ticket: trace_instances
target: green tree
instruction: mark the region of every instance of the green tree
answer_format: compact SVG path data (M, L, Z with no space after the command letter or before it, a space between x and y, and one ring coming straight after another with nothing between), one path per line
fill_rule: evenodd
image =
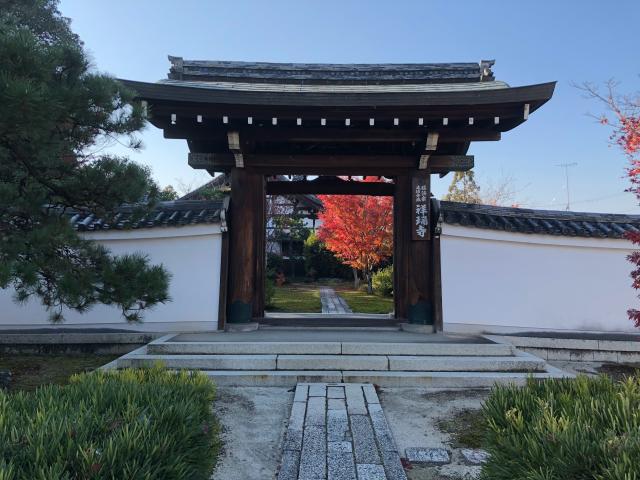
M158 199L161 201L171 201L179 199L179 195L172 185L168 185L162 189L159 193Z
M132 101L134 95L113 78L93 71L79 39L70 29L70 22L59 13L57 0L0 0L0 288L14 288L17 301L25 301L31 297L39 298L48 310L53 321L61 321L64 306L83 313L96 303L118 306L128 321L140 320L142 311L160 302L167 301L169 276L164 267L150 265L146 257L140 254L115 256L102 246L77 236L69 221L69 211L88 211L108 219L121 203L141 204L140 213L158 199L158 190L147 169L120 157L104 154L103 147L114 141L127 142L133 148L141 148L135 133L144 126L142 106Z
M455 172L447 193L442 200L457 202L477 204L483 203L480 196L480 188L476 183L473 170L462 172Z

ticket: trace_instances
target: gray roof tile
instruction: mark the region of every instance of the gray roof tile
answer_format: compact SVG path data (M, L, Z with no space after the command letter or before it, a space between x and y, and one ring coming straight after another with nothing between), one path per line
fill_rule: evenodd
M638 231L640 227L640 215L632 215L527 209L442 201L441 208L444 222L448 224L529 234L534 233L540 234L603 238L623 238L627 232Z

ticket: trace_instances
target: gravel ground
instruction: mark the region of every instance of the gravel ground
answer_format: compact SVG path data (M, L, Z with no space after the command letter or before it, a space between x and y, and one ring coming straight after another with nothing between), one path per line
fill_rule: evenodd
M289 388L279 387L218 387L214 408L222 427L222 438L224 445L215 471L211 478L215 480L226 480L273 479L280 459L280 448L290 411L293 395Z
M426 467L413 465L407 471L408 478L412 480L447 480L476 478L480 471L480 467L463 465L461 456L458 451L452 448L453 439L451 434L443 431L439 425L443 420L450 419L459 411L480 408L483 400L489 395L489 389L461 389L451 390L416 388L384 388L379 394L380 400L402 457L406 448L412 447L444 448L453 452L451 464L438 467Z

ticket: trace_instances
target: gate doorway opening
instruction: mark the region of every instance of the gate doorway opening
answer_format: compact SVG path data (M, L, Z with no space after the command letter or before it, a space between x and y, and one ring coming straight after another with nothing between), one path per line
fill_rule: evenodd
M339 317L371 321L371 325L390 324L382 321L393 319L393 195L392 180L381 177L330 177L280 176L267 177L266 222L266 242L265 315L267 323L286 318L312 317L316 316L322 320L333 320ZM325 193L342 190L362 190L363 194Z

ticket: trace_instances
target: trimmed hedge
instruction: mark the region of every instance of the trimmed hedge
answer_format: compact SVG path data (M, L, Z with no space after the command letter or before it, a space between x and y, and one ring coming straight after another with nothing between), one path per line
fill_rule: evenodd
M373 274L372 279L372 285L374 293L377 295L385 297L391 297L393 294L393 267L394 266L390 265L386 267L379 270Z
M115 372L97 372L73 376L68 386L49 385L32 392L0 393L0 480L105 479L210 479L219 449L218 428L212 412L214 386L203 373L171 373L158 366L150 369L132 369Z
M582 376L575 379L546 380L538 383L531 379L525 388L496 386L483 409L487 424L487 449L492 457L483 468L481 478L495 480L529 479L534 480L558 479L633 480L640 479L640 377L631 377L622 382L615 382L607 376L592 378Z

